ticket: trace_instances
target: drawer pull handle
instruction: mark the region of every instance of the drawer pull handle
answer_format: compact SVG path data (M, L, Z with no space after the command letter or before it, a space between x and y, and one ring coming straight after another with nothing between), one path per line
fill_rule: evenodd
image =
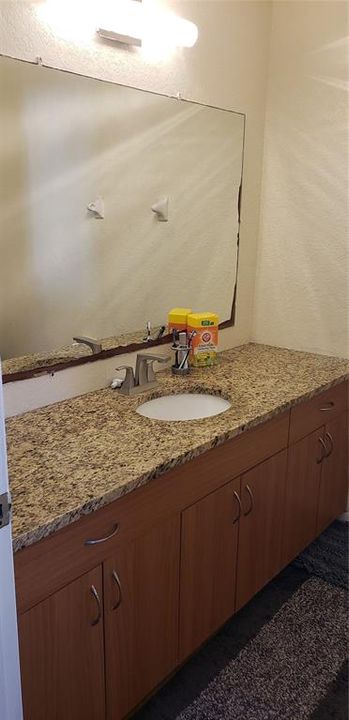
M234 489L233 494L233 495L236 500L238 504L238 513L236 517L233 521L233 525L234 524L239 520L242 513L242 507L241 500L238 493Z
M93 620L91 621L91 625L94 626L98 624L101 618L102 614L101 601L97 590L95 586L93 584L90 589L90 591L92 595L96 601L97 605L97 617Z
M326 445L322 437L319 437L318 440L322 448L321 457L316 459L317 464L323 463L322 462L327 455L327 450Z
M111 607L113 611L117 609L120 605L122 600L122 595L121 582L119 577L116 571L114 569L112 572L112 577L117 586L118 590L118 599L116 603Z
M329 401L325 407L321 407L320 410L321 411L328 411L332 410L335 405L336 404L332 401Z
M119 529L119 525L120 524L116 523L113 528L110 534L105 537L96 539L89 539L85 541L85 545L89 546L98 544L103 543L110 539L111 538L116 535Z
M325 456L326 458L330 456L332 454L334 447L334 441L332 436L330 432L326 431L325 434L325 438L327 438L328 439L330 443L330 447Z
M244 488L247 493L248 493L250 500L250 505L248 509L244 514L245 517L249 515L252 512L254 503L253 499L253 495L251 489L247 483Z

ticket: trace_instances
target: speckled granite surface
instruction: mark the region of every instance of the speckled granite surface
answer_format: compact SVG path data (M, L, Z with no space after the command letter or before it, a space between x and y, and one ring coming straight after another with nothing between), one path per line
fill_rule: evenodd
M90 512L144 484L174 467L229 439L326 388L336 384L349 376L349 361L254 344L249 344L220 354L216 368L193 371L191 375L181 379L172 377L168 370L158 374L159 388L154 392L130 398L120 395L110 388L91 393L7 420L8 455L10 482L13 504L13 524L14 550L30 545ZM231 401L232 407L224 413L215 417L187 422L163 422L147 419L135 413L136 406L156 395L184 391L207 391L222 395Z
M83 344L72 343L71 345L55 349L51 351L45 351L7 359L2 361L2 371L4 375L11 375L23 371L33 370L45 368L49 368L60 363L69 363L69 361L88 356L92 354L91 348ZM132 344L140 344L144 341L145 329L141 331L135 331L131 333L127 333L96 340L101 344L102 351L115 349L119 347L125 347ZM155 337L161 326L152 328L152 337Z
M73 344L68 346L59 348L48 352L34 353L18 357L10 358L2 361L2 370L4 375L11 375L23 371L34 370L41 368L49 368L59 363L68 362L73 359L84 357L91 354L91 350L85 345Z

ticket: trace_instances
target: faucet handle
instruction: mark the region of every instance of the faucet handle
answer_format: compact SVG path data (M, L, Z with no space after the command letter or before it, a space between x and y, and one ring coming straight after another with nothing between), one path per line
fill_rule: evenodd
M119 370L126 370L125 378L122 383L120 391L125 394L129 394L129 392L135 385L135 380L133 366L124 365L123 366L119 366L114 369Z
M170 358L170 356L159 355L146 353L138 353L136 363L136 383L140 386L148 383L152 383L156 381L155 374L153 366L153 362L166 363Z
M170 356L159 355L146 353L138 353L137 357L138 357L147 361L156 361L160 363L164 363L168 361L170 358Z

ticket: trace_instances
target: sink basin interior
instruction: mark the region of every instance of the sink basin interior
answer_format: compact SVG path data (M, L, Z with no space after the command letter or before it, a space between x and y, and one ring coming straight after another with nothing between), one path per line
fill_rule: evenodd
M231 407L231 403L227 400L218 396L208 394L190 393L184 394L176 394L159 397L148 401L139 406L136 411L140 415L153 419L167 421L180 421L200 419L217 415L226 411Z

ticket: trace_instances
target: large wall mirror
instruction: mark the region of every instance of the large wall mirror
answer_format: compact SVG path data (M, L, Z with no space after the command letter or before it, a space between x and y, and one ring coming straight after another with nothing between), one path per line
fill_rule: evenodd
M25 377L44 368L58 368L115 354L145 341L147 321L151 323L150 338L154 342L166 323L168 310L179 305L218 313L222 325L234 323L239 237L239 202L241 190L245 117L240 114L2 57L0 61L1 124L0 139L0 206L1 230L0 279L0 350L5 381ZM94 356L87 345L73 343L73 337L89 336L98 341ZM168 220L165 213L168 198ZM97 207L102 217L92 210Z

